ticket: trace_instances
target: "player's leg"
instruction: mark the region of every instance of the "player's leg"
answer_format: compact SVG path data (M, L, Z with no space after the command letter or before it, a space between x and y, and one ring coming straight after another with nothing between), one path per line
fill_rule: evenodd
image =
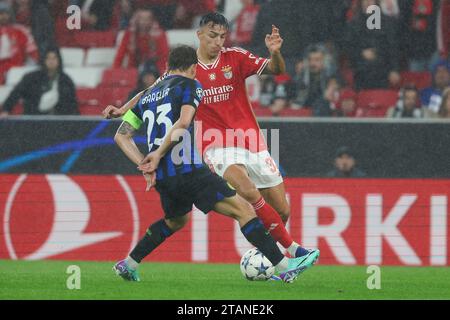
M280 216L270 204L266 202L254 183L248 175L246 168L242 165L237 164L233 164L228 166L223 175L224 179L230 183L235 188L237 193L246 200L251 203L257 215L262 221L265 227L280 244L287 249L290 254L294 256L296 251L299 246L292 238L287 231L283 222Z
M177 231L184 227L189 220L189 216L187 214L182 216L169 218L161 219L152 224L147 230L146 233L130 253L129 256L126 260L128 264L132 269L136 269L141 261L152 252L160 245L169 237Z
M273 187L258 189L264 198L266 202L270 204L277 212L280 215L285 225L290 215L290 207L286 197L284 182L281 183ZM293 256L298 257L308 254L309 252L308 250L299 245L296 249L294 254L291 253Z
M263 225L253 212L249 204L237 195L226 198L215 204L214 211L234 219L238 222L242 232L248 241L257 248L271 261L274 266L282 264L281 268L287 268L287 259L280 251L272 237L269 236Z
M169 237L174 233L182 228L187 223L189 219L188 215L178 217L162 219L155 222L148 228L146 233L132 250L127 258L116 263L113 268L117 275L121 276L124 279L130 281L140 281L137 271L139 265L143 259L147 256L166 240Z
M290 206L287 200L286 195L284 182L281 183L273 187L259 189L260 193L264 198L267 203L274 208L280 216L283 222L286 224L290 216Z
M207 213L213 209L220 213L233 218L237 220L246 239L260 250L272 263L280 274L280 278L287 282L291 282L296 278L298 274L310 267L314 263L318 256L319 252L312 253L310 257L287 259L281 252L272 236L267 232L259 218L257 218L254 212L248 203L241 197L236 195L236 191L232 189L226 181L217 175L212 173L206 168L200 169L187 180L187 189L186 193L193 197L195 206L203 212Z
M160 191L162 207L165 213L165 218L157 221L150 225L145 234L132 250L127 258L116 263L113 268L114 271L125 280L134 281L139 281L139 277L137 271L138 267L142 260L152 252L168 238L174 233L184 227L189 220L189 216L187 214L192 210L192 202L184 199L174 199L169 193Z
M289 259L282 254L272 236L266 230L260 219L253 212L247 202L238 195L226 198L215 204L214 209L217 212L237 220L241 228L241 231L248 241L262 252L269 260L274 265L282 280L286 282L292 282L299 274L312 266L319 256L319 252L313 252L309 255L305 257Z

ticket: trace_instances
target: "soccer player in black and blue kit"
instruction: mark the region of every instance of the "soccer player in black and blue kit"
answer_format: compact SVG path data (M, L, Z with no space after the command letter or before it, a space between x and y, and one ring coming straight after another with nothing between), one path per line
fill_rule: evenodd
M142 167L141 162L145 157L139 150L133 140L134 132L145 124L146 128L150 162L145 165L145 176L148 183L148 188L154 185L160 195L165 217L153 223L126 259L117 262L113 268L118 275L128 281L139 281L137 269L140 262L164 241L188 222L188 214L194 205L203 212L207 213L212 210L237 220L246 239L263 253L275 267L282 281L291 282L306 268L302 263L304 258L295 258L289 259L282 254L276 243L244 199L238 196L235 191L221 178L204 165L194 146L193 127L193 120L203 95L201 85L195 78L197 59L196 51L188 46L180 46L170 52L168 64L168 76L158 84L148 89L141 97L138 103L124 115L122 123L115 136L115 141L125 154L138 166Z

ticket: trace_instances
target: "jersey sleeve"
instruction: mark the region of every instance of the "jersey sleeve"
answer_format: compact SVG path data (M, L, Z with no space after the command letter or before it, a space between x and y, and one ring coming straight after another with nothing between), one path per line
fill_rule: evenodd
M239 67L242 75L246 78L256 74L260 75L263 71L269 62L269 59L263 58L264 57L259 57L244 49L236 47L231 48L231 50L234 51L239 63Z
M197 109L203 97L203 90L201 84L197 80L187 81L183 89L182 96L182 105L190 105Z
M130 124L134 129L138 130L141 126L143 123L142 116L140 112L139 103L139 101L132 109L128 110L122 118L122 120Z

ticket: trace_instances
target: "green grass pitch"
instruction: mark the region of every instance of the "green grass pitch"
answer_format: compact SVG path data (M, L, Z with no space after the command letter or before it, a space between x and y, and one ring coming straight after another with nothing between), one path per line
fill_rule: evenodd
M271 281L263 282L253 282L245 280L241 275L238 264L153 263L143 263L140 268L141 283L127 282L116 276L112 270L113 262L33 261L12 261L0 260L0 299L141 299L158 300L217 299L238 300L242 299L263 300L348 299L450 299L450 267L397 267L387 266L381 267L381 289L368 290L366 283L369 276L364 266L315 266L304 273L292 284ZM69 265L78 265L81 271L81 288L77 290L68 290L66 283L69 276L66 272Z

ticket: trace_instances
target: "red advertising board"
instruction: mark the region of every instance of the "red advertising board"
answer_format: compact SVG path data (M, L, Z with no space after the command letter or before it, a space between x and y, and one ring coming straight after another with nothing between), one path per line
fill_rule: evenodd
M291 207L291 216L288 227L294 239L306 247L318 247L321 251L320 264L434 265L438 266L449 265L450 249L448 231L450 227L449 210L450 180L410 179L324 179L286 178L285 183ZM140 176L77 176L55 175L24 175L0 175L0 259L18 259L110 260L117 260L126 256L152 222L161 218L163 214L156 191L144 192L145 184ZM146 261L238 262L241 254L251 246L240 233L237 222L212 212L206 216L194 208L190 223L182 230L170 238L149 257Z

